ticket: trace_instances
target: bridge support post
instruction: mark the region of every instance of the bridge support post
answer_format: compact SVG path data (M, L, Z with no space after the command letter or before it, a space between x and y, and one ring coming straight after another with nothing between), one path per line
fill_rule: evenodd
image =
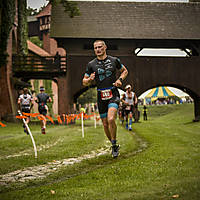
M200 120L200 97L195 97L194 100L194 109L195 119L192 121L196 122L199 122Z
M69 114L73 113L73 98L71 94L71 84L69 83L68 82L66 77L63 77L58 80L58 113L61 114Z

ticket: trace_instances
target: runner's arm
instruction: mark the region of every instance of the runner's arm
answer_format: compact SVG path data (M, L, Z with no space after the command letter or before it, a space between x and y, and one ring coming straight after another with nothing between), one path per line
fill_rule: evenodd
M18 98L18 103L17 101L18 105L18 109L21 110L21 98Z
M50 103L52 102L52 98L50 96L48 99L49 104Z
M83 80L82 79L82 83L84 86L88 86L91 85L94 80L95 76L95 72L94 72L89 76L85 74Z
M125 94L123 94L121 99L122 103L125 103Z
M138 102L138 100L136 94L134 96L134 104L135 106Z
M114 84L114 86L119 87L123 86L122 85L122 81L127 77L128 73L128 70L127 69L123 64L122 67L120 70L121 74L119 78L118 78Z
M36 103L39 103L39 101L37 97L35 97L34 100Z
M31 110L34 104L34 99L32 97L31 100L30 105L31 103L30 107L30 111Z
M127 77L128 73L128 72L127 68L123 65L123 66L120 71L121 73L120 78L119 76L119 80L121 77L122 81Z
M125 100L125 95L124 93L121 99L122 103L125 105L129 105Z

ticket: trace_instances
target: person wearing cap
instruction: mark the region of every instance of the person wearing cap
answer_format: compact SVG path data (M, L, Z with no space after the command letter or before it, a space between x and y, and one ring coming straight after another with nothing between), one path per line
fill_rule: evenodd
M121 100L124 104L125 105L125 109L124 113L125 111L126 125L126 129L130 130L131 132L132 128L132 122L134 110L134 107L137 103L137 99L136 95L132 90L132 88L130 84L128 84L128 86L127 84L125 88L126 92L123 95L121 99Z
M40 88L40 92L36 97L36 103L38 103L38 110L41 115L46 116L48 109L47 102L52 102L52 100L50 96L46 93L45 94L45 89L42 85ZM41 120L41 130L42 134L45 134L46 132L46 120Z
M97 96L98 108L102 122L104 127L104 131L107 137L110 141L112 145L112 154L113 158L118 157L119 153L119 146L116 139L117 127L115 120L116 120L117 111L119 106L120 100L120 96L117 87L122 87L122 82L126 77L128 75L128 71L124 65L120 61L118 58L111 56L106 53L107 46L103 40L96 40L93 44L95 56L97 57L88 63L84 77L82 81L84 86L89 86L93 84L97 85ZM117 70L120 74L119 78L116 78Z
M21 92L21 93L18 99L18 106L20 111L26 113L30 113L31 110L33 106L34 102L32 97L29 93L28 88L24 88ZM26 121L27 125L30 121L30 116L27 116ZM28 132L25 126L26 125L23 125L24 131L28 136Z

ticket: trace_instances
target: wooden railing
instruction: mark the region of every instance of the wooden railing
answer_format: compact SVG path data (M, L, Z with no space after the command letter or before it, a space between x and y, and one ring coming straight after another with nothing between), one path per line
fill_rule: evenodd
M25 56L13 55L12 62L12 64L13 76L29 80L30 79L52 79L66 74L66 57L57 55L55 56L42 57L34 56Z

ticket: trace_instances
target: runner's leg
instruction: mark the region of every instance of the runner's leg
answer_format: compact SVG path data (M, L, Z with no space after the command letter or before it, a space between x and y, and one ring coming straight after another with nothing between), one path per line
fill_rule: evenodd
M117 128L115 120L116 119L117 109L114 107L110 107L108 110L108 115L107 117L108 121L108 125L110 132L111 136L111 140L115 140L116 142L116 136Z
M113 158L117 158L119 154L119 150L120 146L118 145L117 144L116 138L117 126L115 121L117 113L117 108L113 107L110 107L108 110L108 120L109 128L111 135L112 151L112 156Z
M103 124L105 135L106 133L107 138L111 141L111 134L109 129L107 117L105 118L101 118Z
M126 118L126 129L128 129L128 114L129 116L128 111L126 111L125 120Z
M129 129L131 132L132 128L132 119L133 115L131 111L129 114Z

